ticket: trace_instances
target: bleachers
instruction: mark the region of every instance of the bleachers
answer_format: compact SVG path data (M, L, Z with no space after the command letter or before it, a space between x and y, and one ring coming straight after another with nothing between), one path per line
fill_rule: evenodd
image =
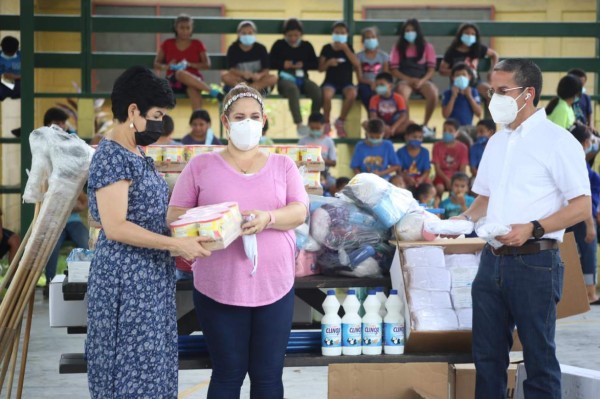
M152 65L156 53L122 53L93 51L93 34L105 32L120 33L171 33L173 17L92 16L90 0L81 0L81 15L34 15L34 2L21 0L21 15L0 15L0 26L4 30L21 30L22 72L21 126L24 133L21 138L21 191L26 178L25 169L31 162L27 133L34 129L35 98L62 98L66 97L88 99L106 97L109 93L92 93L92 70L98 69L125 68L134 64ZM527 22L485 21L478 23L482 36L495 37L573 37L600 38L600 25L595 22ZM81 74L81 93L44 92L34 90L35 68L50 68L55 69L70 68L79 69ZM35 52L34 35L40 32L81 32L81 52ZM592 74L600 73L600 58L597 51L592 57L554 57L532 58L544 72L563 72L575 66L582 68ZM382 35L395 35L399 20L353 20L353 0L344 0L342 13L355 36L365 27L377 25ZM241 18L222 18L195 18L195 32L199 34L234 33ZM421 26L428 36L453 36L462 21L423 21ZM303 20L305 35L329 35L333 20ZM261 34L280 34L283 20L252 18ZM225 67L225 54L211 54L212 68L218 70ZM22 231L26 230L33 214L33 208L25 205L22 215ZM0 193L11 193L20 192L14 187L0 187ZM357 139L339 139L336 143L352 145ZM481 70L489 70L489 64L485 60L478 65ZM598 100L599 96L595 94L591 99ZM595 93L599 93L597 80ZM500 54L508 57L512 54ZM8 143L5 138L1 143Z

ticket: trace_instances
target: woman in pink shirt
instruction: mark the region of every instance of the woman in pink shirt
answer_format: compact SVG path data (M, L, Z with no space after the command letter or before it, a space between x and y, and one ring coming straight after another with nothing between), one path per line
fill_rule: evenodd
M307 215L308 199L300 174L294 162L288 157L259 151L258 145L266 118L261 95L253 88L240 83L226 95L221 119L228 132L228 145L224 151L198 155L190 161L179 178L173 192L169 207L168 220L174 220L189 208L229 201L237 201L244 215L255 214L255 219L242 225L242 235L256 234L258 251L258 266L254 274L252 264L246 256L241 237L225 249L212 252L210 256L196 259L192 267L194 276L194 299L197 312L211 357L213 370L207 398L239 398L241 386L247 372L251 379L251 398L283 398L282 370L292 321L294 296L295 227L302 224Z
M413 91L420 93L426 99L426 106L423 124L423 129L426 137L433 135L433 131L427 127L437 104L439 90L431 80L435 72L436 64L436 55L433 45L425 40L421 27L417 19L409 19L400 27L398 43L392 48L390 55L390 71L394 77L398 79L397 92L403 96L407 104Z

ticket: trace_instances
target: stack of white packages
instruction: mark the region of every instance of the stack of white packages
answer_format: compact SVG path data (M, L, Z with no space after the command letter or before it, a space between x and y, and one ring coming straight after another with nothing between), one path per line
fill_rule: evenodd
M446 268L443 250L441 247L423 247L409 248L404 251L404 276L406 284L412 324L412 328L417 331L435 331L454 330L458 329L457 315L453 309L450 296L451 284L451 272Z
M453 307L456 313L458 321L458 328L462 330L470 330L472 327L472 306L471 289L472 283L477 273L479 262L479 255L471 254L454 254L445 256L445 262L451 276L451 295Z

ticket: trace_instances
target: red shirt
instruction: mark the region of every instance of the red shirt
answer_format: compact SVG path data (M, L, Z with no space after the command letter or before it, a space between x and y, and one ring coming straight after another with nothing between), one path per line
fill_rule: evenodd
M373 112L384 121L386 125L392 125L398 119L394 116L401 112L405 112L407 108L404 98L399 93L393 93L391 97L386 98L379 95L375 95L370 99L369 108L369 112Z
M438 165L447 177L451 178L455 172L459 172L461 167L468 165L468 149L466 145L459 141L455 141L454 146L449 146L442 142L435 143L433 147L433 152L432 163Z
M196 63L200 62L200 57L202 53L206 52L206 48L200 40L192 39L190 45L183 51L177 48L175 38L165 40L161 45L161 48L165 55L165 63L169 64L172 60L177 63L183 61L184 59L192 63ZM198 69L189 66L185 69L190 73L201 78L202 78L202 75ZM173 76L174 71L168 69L167 73L167 77Z

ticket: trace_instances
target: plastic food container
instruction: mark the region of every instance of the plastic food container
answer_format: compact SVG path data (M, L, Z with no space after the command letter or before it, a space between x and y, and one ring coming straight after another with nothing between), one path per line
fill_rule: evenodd
M198 225L196 221L191 219L179 219L178 221L172 222L170 226L174 237L194 237L199 235Z
M319 146L306 146L301 149L300 154L300 160L304 162L317 162L320 160L321 156L321 147Z
M156 162L161 162L163 159L164 148L161 146L147 146L145 151L146 155L146 156L150 157Z
M197 227L198 235L205 237L209 237L214 240L222 239L223 221L223 214L210 214L204 216L198 217L196 223Z
M163 161L168 162L185 162L185 146L164 146Z

